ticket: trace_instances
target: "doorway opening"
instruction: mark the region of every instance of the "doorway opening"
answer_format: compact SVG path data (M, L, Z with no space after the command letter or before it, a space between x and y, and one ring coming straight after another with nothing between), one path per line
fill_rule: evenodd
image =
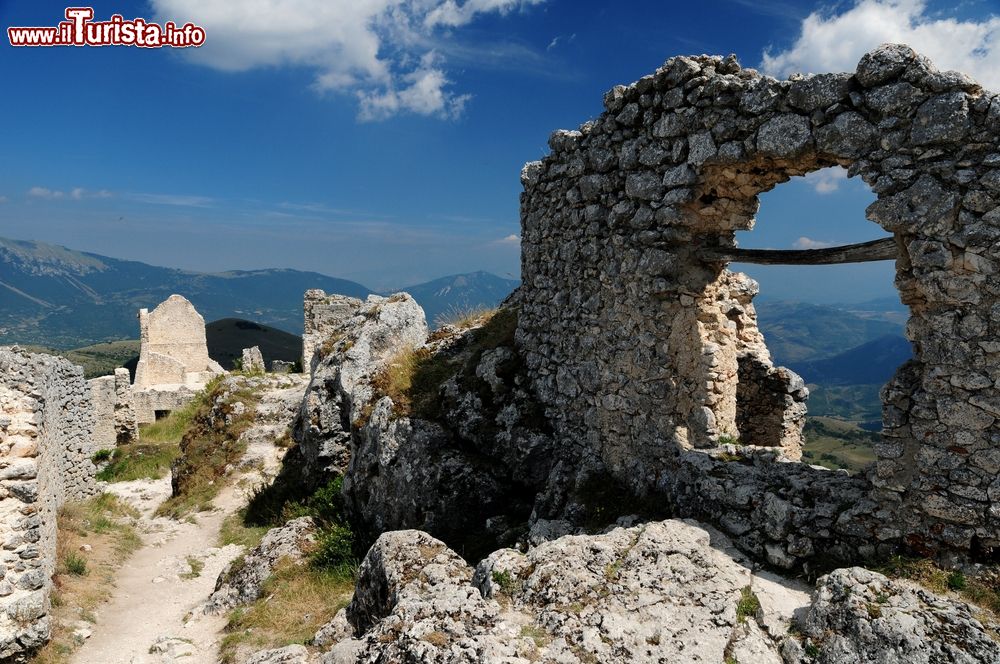
M849 179L845 168L835 166L797 177L762 195L755 229L736 233L740 249L761 249L766 258L804 260L794 264L730 263L729 270L745 273L759 283L760 294L753 300L759 326L774 366L768 366L753 354L739 357L736 422L742 443L757 445L777 445L788 400L782 387L798 383L780 375L785 366L800 377L809 391L802 454L806 463L858 472L875 459L874 444L880 440L882 427L881 389L899 367L912 356L912 348L904 333L908 312L894 285L895 263L891 260L816 264L809 261L865 258L877 254L865 249L834 255L842 248L881 242L881 255L891 255L896 248L890 235L865 217L865 209L876 197L860 179Z

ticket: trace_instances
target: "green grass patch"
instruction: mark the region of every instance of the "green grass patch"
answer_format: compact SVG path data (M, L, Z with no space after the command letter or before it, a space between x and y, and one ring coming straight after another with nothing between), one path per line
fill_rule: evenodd
M221 525L218 545L222 547L232 544L242 546L248 549L257 545L270 528L266 526L249 526L245 524L245 509L238 513L227 516Z
M749 618L754 618L760 609L760 602L749 585L741 589L741 594L737 604L736 611L737 620L742 623Z
M189 405L193 410L189 424L184 432L179 445L180 453L173 466L173 495L157 508L157 515L181 519L194 511L210 510L212 501L224 485L227 470L241 459L247 445L239 437L253 422L258 396L250 389L230 391L231 385L224 384L220 378L212 381ZM244 405L243 412L238 415L235 405L238 401ZM224 388L228 396L222 401Z
M880 433L863 430L854 423L825 417L810 417L807 421L804 432L803 459L809 463L833 469L845 469L853 473L859 472L875 460L873 445L880 440Z
M120 482L144 479L158 479L164 477L170 471L171 465L181 452L177 444L150 444L136 443L129 445L122 445L112 451L108 460L108 465L97 474L97 480L109 482Z
M190 571L180 575L180 578L187 580L198 578L204 568L204 561L192 556L187 556L186 561L190 567Z

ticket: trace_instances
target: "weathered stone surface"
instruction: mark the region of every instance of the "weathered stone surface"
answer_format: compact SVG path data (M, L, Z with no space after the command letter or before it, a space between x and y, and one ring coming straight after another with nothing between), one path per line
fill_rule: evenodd
M306 647L298 644L281 648L262 651L254 654L246 660L246 664L310 664L315 661Z
M140 357L134 382L137 389L144 389L160 385L184 384L190 387L202 386L213 374L223 373L221 367L208 356L204 319L186 298L175 294L156 307L152 312L142 308L139 313L141 340Z
M814 602L800 627L817 656L807 657L801 648L785 647L788 664L811 662L818 664L879 664L887 662L904 662L915 664L949 663L992 664L1000 661L1000 645L986 630L977 617L977 610L965 603L936 595L907 582L889 580L883 575L861 568L845 568L819 579Z
M776 81L721 57L673 58L651 75L611 93L607 113L581 127L577 137L531 166L521 199L522 279L518 341L532 386L555 430L557 457L532 519L578 526L588 518L587 483L600 476L667 513L694 514L726 529L738 546L781 566L811 565L832 550L839 561L862 560L904 543L920 551L1000 550L1000 510L984 487L990 483L980 459L999 443L1000 347L994 340L1000 291L993 284L1000 255L998 101L965 76L939 70L904 45L883 45L862 58L854 75L830 74ZM829 473L794 466L805 392L769 360L751 303L755 290L698 251L703 246L732 247L735 231L752 229L760 194L789 179L837 164L870 184L878 198L866 212L897 240L896 284L911 313L907 329L916 357L900 370L884 391L885 439L871 476L842 481L855 506L831 499ZM769 521L761 515L761 496L776 482L795 517ZM617 155L618 173L602 168L603 185L581 201L580 186L609 155ZM716 483L721 448L744 468ZM728 513L715 502L742 496L741 486L756 487L739 512ZM615 117L632 105L645 110L623 126ZM724 447L732 441L751 443L752 451Z
M92 456L97 449L94 436L94 409L89 388L80 368L63 359L28 353L15 348L0 348L0 493L0 538L4 551L0 567L0 661L22 662L48 640L50 628L48 612L51 577L56 567L56 518L59 507L67 500L83 500L96 494L98 490Z
M129 370L124 368L118 368L112 376L104 376L87 381L94 410L94 443L97 449L111 449L116 446L130 444L138 440L138 426Z
M266 368L260 348L257 346L243 349L241 361L243 371L250 373L264 373Z
M313 363L312 376L300 414L295 424L294 436L298 443L291 458L286 459L286 466L295 466L296 480L314 486L333 474L341 474L346 470L351 450L351 434L354 423L360 420L362 409L373 401L372 378L402 351L420 347L426 342L428 331L423 311L409 295L400 294L387 298L372 295L365 301L338 296L327 296L320 291L307 291L306 309L314 320L311 336L309 360Z
M158 414L171 411L186 403L215 376L224 373L222 367L208 356L204 319L186 298L174 294L151 311L142 308L139 313L141 348L133 386L133 404L138 424L154 422Z
M510 549L497 551L479 564L475 572L442 543L418 531L391 532L380 537L364 560L354 599L345 614L355 629L355 640L340 641L324 662L406 661L423 663L529 661L625 663L723 661L735 651L761 655L760 662L779 661L774 641L759 627L746 628L735 611L744 588L754 589L754 575L739 557L734 558L724 537L678 520L615 529L605 535L563 537L522 553Z
M316 526L311 517L302 517L290 521L282 527L271 529L256 547L232 563L220 574L214 591L205 606L206 613L220 613L239 605L251 602L258 598L262 585L282 560L302 564L315 542Z

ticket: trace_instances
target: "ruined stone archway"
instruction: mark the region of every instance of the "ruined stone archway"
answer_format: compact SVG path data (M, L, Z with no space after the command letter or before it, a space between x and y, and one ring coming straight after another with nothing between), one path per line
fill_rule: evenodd
M732 244L734 231L748 228L757 209L757 195L796 175L838 164L864 179L878 196L867 215L898 239L897 286L912 315L906 330L916 353L883 391L885 440L878 448L864 524L855 535L889 543L900 538L924 550L991 548L1000 541L1000 486L994 479L1000 467L1000 288L995 274L1000 238L1000 148L1000 101L962 74L938 71L906 46L885 46L863 57L855 74L829 74L780 82L739 66L734 57L673 58L654 74L605 95L605 113L576 132L559 131L550 138L551 156L526 166L522 174L522 305L519 334L535 383L562 440L584 459L599 463L638 493L676 492L692 449L715 447L720 436L738 429L737 396L740 374L757 377L760 393L787 406L781 430L770 437L795 459L798 384L771 366L752 311L753 285L707 257L709 248ZM775 531L776 557L795 556L791 534Z

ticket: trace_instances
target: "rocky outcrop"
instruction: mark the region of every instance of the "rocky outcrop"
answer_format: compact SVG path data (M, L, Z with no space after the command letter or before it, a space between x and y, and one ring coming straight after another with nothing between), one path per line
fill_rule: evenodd
M835 571L818 580L814 601L800 627L806 642L791 638L783 649L787 664L879 664L887 662L905 662L909 664L960 663L992 664L1000 661L1000 645L981 623L983 613L965 603L937 595L914 584L889 579L878 573L861 568L846 568Z
M892 662L994 664L1000 660L1000 647L979 621L972 606L861 568L842 569L821 578L811 596L807 586L755 568L720 533L690 521L669 520L613 529L601 535L560 537L522 553L511 549L497 551L472 568L441 542L420 531L399 531L383 534L365 557L352 603L317 635L316 645L335 644L319 659L325 664L359 664L363 662L411 662L415 664L510 662L618 663L669 662L739 662L749 664L871 664Z
M313 332L314 346L315 365L293 436L299 444L285 463L294 467L298 480L316 486L332 473L340 474L346 470L350 454L352 429L361 418L362 410L373 401L372 379L399 353L422 346L426 341L428 333L423 311L409 295L399 294L389 298L370 296L364 301L342 296L324 296L322 300L327 307L336 311L338 316L321 317L325 324ZM310 301L318 299L322 291L309 291L306 296L308 313Z
M215 590L205 606L205 613L221 613L242 604L250 603L258 598L263 584L282 560L304 565L306 556L315 544L316 526L311 517L302 517L290 521L282 527L270 529L258 545L241 557L233 561L219 576Z
M737 610L742 596L755 588L755 578L745 563L726 552L726 539L684 521L668 521L615 529L602 536L566 536L522 553L509 549L496 552L473 569L438 540L418 531L388 532L377 541L363 563L355 597L345 612L356 638L340 641L326 657L325 662L404 661L427 663L527 661L600 662L724 661L737 647L754 648L764 656L756 662L780 662L774 641L754 618ZM792 593L792 602L775 603L762 610L785 624L805 596Z

